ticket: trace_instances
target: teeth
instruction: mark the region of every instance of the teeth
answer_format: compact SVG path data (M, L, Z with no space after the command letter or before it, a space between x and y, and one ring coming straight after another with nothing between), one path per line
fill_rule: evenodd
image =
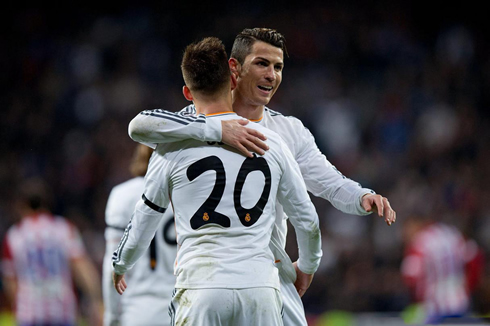
M259 88L265 90L269 91L272 90L272 86L258 86Z

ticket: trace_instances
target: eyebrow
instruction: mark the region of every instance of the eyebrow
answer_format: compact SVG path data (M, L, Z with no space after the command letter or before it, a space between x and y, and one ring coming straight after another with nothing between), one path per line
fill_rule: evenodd
M264 61L268 63L270 63L270 60L267 59L262 57L256 57L256 60L260 60ZM275 64L277 64L283 66L284 66L284 63L283 62L279 62Z

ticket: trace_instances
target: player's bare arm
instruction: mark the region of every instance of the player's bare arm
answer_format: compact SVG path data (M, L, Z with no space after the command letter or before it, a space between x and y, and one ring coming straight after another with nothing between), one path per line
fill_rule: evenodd
M390 225L396 221L396 212L392 208L387 198L382 196L378 194L367 194L362 197L362 207L368 212L376 212L380 217L384 217L386 224Z
M308 274L303 272L298 268L297 263L298 262L294 262L293 265L296 271L297 276L296 280L294 284L299 295L301 297L303 296L309 287L313 279L314 274Z
M124 274L118 274L114 272L113 273L113 278L114 286L117 292L118 292L121 296L127 287L126 280L125 282Z
M253 157L252 151L263 156L265 151L269 149L266 143L262 142L267 138L257 130L245 127L249 122L248 120L240 119L235 119L233 120L226 120L222 121L222 142L239 150L244 155L248 157Z

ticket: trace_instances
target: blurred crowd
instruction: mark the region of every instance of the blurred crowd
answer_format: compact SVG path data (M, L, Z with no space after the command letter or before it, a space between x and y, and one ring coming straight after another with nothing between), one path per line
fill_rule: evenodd
M473 25L457 22L432 25L419 23L405 5L367 7L350 4L334 6L312 2L307 5L271 10L239 4L199 6L190 12L184 11L184 5L166 4L120 8L115 12L103 7L93 11L71 8L55 11L32 9L13 11L8 19L11 33L0 39L2 102L0 125L0 238L18 217L12 205L14 190L23 179L41 175L55 191L54 212L65 216L77 225L93 260L100 267L104 253L104 211L109 192L113 186L131 177L127 167L136 144L127 135L128 122L141 110L155 108L176 111L188 104L180 93L183 83L179 65L184 46L204 36L217 36L223 40L229 51L235 35L246 27L272 27L285 34L288 51L281 86L268 106L274 110L300 118L313 133L322 152L343 174L388 197L397 214L397 222L390 227L374 216L362 217L345 215L323 200L313 199L321 220L324 257L310 289L304 297L305 308L311 317L329 310L400 312L410 303L410 295L401 278L400 267L405 245L403 235L404 219L414 215L423 215L455 226L468 238L474 239L487 256L484 276L490 269L490 210L488 206L490 175L490 58L489 37ZM474 294L473 311L490 313L487 289L490 281L486 275ZM295 256L294 234L291 230L287 250Z

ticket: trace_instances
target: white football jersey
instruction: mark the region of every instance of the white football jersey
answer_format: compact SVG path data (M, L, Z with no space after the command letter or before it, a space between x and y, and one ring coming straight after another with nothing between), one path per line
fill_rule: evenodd
M345 213L356 215L369 215L361 206L361 199L364 194L375 192L370 189L364 188L358 183L342 175L326 158L317 147L314 137L298 118L290 116L285 116L265 106L262 119L256 122L278 133L287 145L299 166L308 190L316 196L326 199L336 208ZM208 119L203 115L196 116L195 106L191 104L180 111L175 113L160 109L142 111L129 124L129 136L134 140L154 148L159 143L167 143L191 138L203 141L221 141L222 132L220 120ZM284 324L298 326L307 324L300 297L294 291L294 281L296 277L296 273L285 250L287 231L286 217L280 204L276 206L277 222L272 235L271 248L278 263L277 266L281 274L281 280L289 280L285 282L281 281L283 296L291 296L284 299Z
M336 208L345 213L356 215L368 215L361 205L361 197L368 193L375 194L373 190L363 187L358 183L342 175L335 166L330 163L317 147L314 137L298 118L290 116L285 116L280 113L265 107L262 119L253 122L258 123L280 135L293 155L300 168L302 176L309 192L316 196L326 199ZM142 111L129 123L129 133L132 139L154 148L159 143L168 143L191 138L204 141L221 141L221 124L218 120L208 119L203 115L196 116L195 106L192 104L176 113L160 109ZM277 241L284 247L286 239L287 225L285 221L278 225ZM282 209L278 205L277 214L283 215Z
M174 209L179 249L176 262L177 288L234 288L273 287L279 290L279 281L273 255L269 247L273 227L276 222L276 198L283 206L297 232L299 251L299 268L306 273L315 273L321 257L321 241L317 215L308 195L297 164L282 139L275 133L258 125L251 125L266 135L270 149L263 157L246 158L229 147L215 142L208 143L191 139L158 146L151 159L146 177L145 198L139 202L134 216L114 257L114 268L120 275L130 268L144 247L148 244L158 220L157 212L168 206L171 200ZM206 116L206 120L239 119L234 112L217 115Z
M144 254L132 270L127 273L126 278L129 285L122 297L115 291L112 279L112 254L116 249L123 235L124 231L132 216L137 202L142 197L144 190L144 177L136 177L114 187L110 193L106 208L106 221L107 227L105 232L106 244L106 253L104 258L103 277L103 290L105 311L104 316L104 325L108 326L117 321L122 325L170 325L170 318L168 314L168 306L170 302L175 281L173 269L177 248L175 229L172 209L168 209L163 215L154 238L151 240L150 247Z

